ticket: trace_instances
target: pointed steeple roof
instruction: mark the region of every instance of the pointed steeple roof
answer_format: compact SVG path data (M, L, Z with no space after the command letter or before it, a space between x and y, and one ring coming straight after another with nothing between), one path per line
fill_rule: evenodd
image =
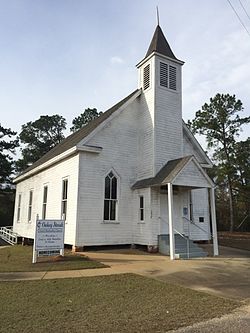
M145 58L147 57L154 52L160 53L161 54L173 59L178 60L175 56L170 47L159 25L158 24L154 33L153 37L147 52Z

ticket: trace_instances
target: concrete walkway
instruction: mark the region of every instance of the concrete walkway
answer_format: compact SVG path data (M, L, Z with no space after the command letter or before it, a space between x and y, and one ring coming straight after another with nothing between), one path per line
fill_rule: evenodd
M204 291L221 296L242 300L250 300L250 252L231 248L220 247L220 256L215 258L213 257L191 260L181 260L171 261L168 256L146 254L138 251L131 252L130 250L120 251L84 252L83 254L94 260L96 260L110 266L110 268L105 268L64 271L30 272L0 273L0 281L21 280L33 280L82 277L129 273L134 273L172 283L176 283L196 290Z

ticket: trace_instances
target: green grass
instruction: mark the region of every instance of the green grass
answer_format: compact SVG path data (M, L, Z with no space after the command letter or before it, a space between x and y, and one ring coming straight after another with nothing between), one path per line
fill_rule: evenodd
M239 305L237 302L198 292L175 285L131 274L104 276L99 277L33 281L7 282L0 283L1 293L0 332L37 332L82 332L86 333L103 332L159 332L164 332L222 315L231 311Z
M39 262L35 264L32 264L32 246L24 246L18 245L2 248L0 248L0 272L16 272L47 271L70 270L92 268L101 268L106 266L98 262L88 259L88 257L77 254L73 254L69 251L65 251L65 258L53 257L45 257L37 259Z

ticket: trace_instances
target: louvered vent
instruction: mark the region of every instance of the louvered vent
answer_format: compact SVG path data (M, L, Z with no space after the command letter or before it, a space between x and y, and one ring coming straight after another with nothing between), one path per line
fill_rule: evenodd
M169 88L175 90L176 90L176 67L169 65Z
M143 84L144 90L148 88L149 88L150 84L150 64L148 64L148 65L144 67L143 78Z
M164 87L168 88L168 65L165 63L160 62L160 85Z

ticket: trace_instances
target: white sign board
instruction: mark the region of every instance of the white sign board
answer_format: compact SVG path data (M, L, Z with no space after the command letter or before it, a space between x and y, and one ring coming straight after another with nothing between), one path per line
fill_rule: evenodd
M37 220L36 223L35 247L35 251L39 251L43 250L46 251L59 249L63 249L64 247L64 220Z

